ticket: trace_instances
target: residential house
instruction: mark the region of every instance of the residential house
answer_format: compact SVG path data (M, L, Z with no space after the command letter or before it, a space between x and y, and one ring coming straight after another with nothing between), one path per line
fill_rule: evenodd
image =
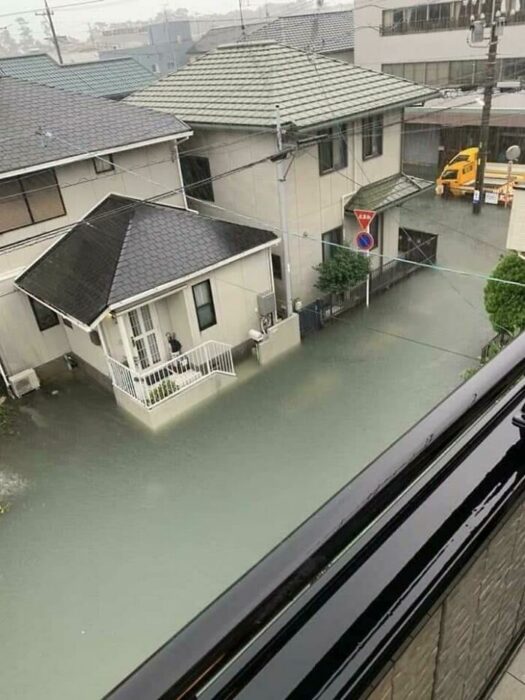
M0 77L0 117L5 128L0 155L0 375L18 396L67 366L79 366L105 385L113 387L118 402L150 428L158 427L223 386L235 376L234 359L251 349L256 338L258 359L263 364L299 342L297 317L278 323L269 250L279 241L273 233L251 226L231 224L208 219L187 208L178 154L179 147L193 132L176 117L121 102L81 95L9 77Z
M0 151L0 361L5 380L29 369L35 369L42 380L64 365L62 356L72 351L81 359L90 349L89 342L77 345L68 328L50 311L36 302L32 304L15 286L14 280L76 222L112 193L139 198L146 198L173 191L163 202L186 207L185 195L180 191L181 179L177 152L180 141L192 135L189 127L175 117L119 102L73 93L5 76L0 78L0 118L3 136ZM90 286L82 292L87 296L94 292Z
M260 297L268 306L264 315L275 317L270 251L278 239L271 232L210 219L184 208L144 202L114 195L110 195L24 271L16 280L16 286L49 316L59 318L72 350L97 375L111 378L117 402L150 428L156 429L232 381L235 375L233 347L241 349L250 343L248 331L260 328ZM275 330L282 335L294 335L294 330L281 325ZM275 341L269 351L273 357ZM269 341L262 345L265 353Z
M0 76L4 75L22 79L65 90L100 97L106 97L112 99L121 99L127 95L150 84L154 79L154 74L133 58L123 58L108 60L92 61L81 63L59 64L50 56L44 53L26 55L0 58Z
M279 202L276 130L278 114L285 133L285 221L288 232L293 297L307 304L317 296L315 266L336 250L332 244L352 243L359 229L352 210L373 203L381 207L372 228L378 255L372 258L374 266L398 253L399 203L433 185L404 175L401 171L401 136L404 107L427 99L437 94L432 89L314 53L305 52L271 41L230 44L217 48L180 71L125 99L132 103L180 115L194 130L194 136L181 149L181 163L191 205L208 215L283 232ZM276 287L281 303L284 296L282 278L285 273L279 249L273 258ZM207 182L210 175L217 179Z
M474 5L457 0L438 2L415 0L387 0L381 3L372 3L368 0L356 0L354 7L355 23L361 28L356 37L355 57L357 64L380 70L424 84L443 87L475 87L484 85L487 49L485 42L477 44L466 44ZM525 44L524 39L525 7L507 5L506 25L498 43L497 80L509 80L525 73ZM501 10L498 2L495 9Z
M196 58L214 49L223 44L244 41L274 40L292 47L307 51L313 51L349 62L353 62L354 42L353 10L341 10L285 16L260 22L246 24L244 29L239 25L211 29L192 45L188 52L188 58L190 62Z

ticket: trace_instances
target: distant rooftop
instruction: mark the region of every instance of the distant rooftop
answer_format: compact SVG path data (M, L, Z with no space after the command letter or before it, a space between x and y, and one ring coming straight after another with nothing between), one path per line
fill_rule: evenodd
M352 10L334 11L280 17L250 34L249 40L271 39L298 49L323 53L352 50L354 46L354 14Z
M126 98L127 102L175 114L193 126L275 127L275 105L280 104L282 124L292 124L298 128L309 128L358 117L374 111L383 111L423 101L438 94L437 90L386 74L366 69L317 53L309 53L271 41L264 41L224 45L144 89Z
M429 100L423 108L410 108L407 112L409 123L415 123L438 124L446 126L458 126L479 125L483 103L483 95L482 90L459 94L455 97L447 96ZM493 125L501 127L525 127L525 89L513 92L494 92L492 104L492 112L495 119Z
M216 48L221 44L245 41L271 39L295 48L323 53L351 50L354 48L354 22L352 10L344 10L286 16L246 25L244 33L239 24L225 27L214 28L210 30L198 40L187 53L191 54L204 54Z
M187 53L190 55L201 55L215 49L220 45L239 41L243 38L243 34L249 35L256 30L266 25L268 21L264 21L246 24L245 34L239 24L213 28L209 30L192 45Z
M156 78L150 71L133 58L128 57L115 59L60 65L49 54L41 53L5 58L0 58L0 74L23 79L66 90L101 97L122 97L148 85Z
M38 170L50 163L81 158L93 152L103 153L154 140L169 140L183 134L191 134L189 127L174 116L139 108L124 102L74 93L12 77L0 76L0 130L3 136L0 151L0 175L15 174L25 169Z

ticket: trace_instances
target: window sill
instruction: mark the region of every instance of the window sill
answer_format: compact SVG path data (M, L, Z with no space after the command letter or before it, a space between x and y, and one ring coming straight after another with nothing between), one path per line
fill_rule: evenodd
M381 151L380 153L372 154L366 156L362 156L362 160L365 161L380 157L384 154Z

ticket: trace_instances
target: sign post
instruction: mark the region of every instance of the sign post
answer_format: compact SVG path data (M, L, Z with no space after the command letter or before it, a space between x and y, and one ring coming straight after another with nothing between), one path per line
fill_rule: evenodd
M354 214L359 224L363 230L358 233L355 240L356 247L362 251L366 251L366 256L369 261L370 255L370 250L374 247L375 243L373 236L369 232L370 225L375 217L377 212L370 210L365 210L355 209ZM371 278L369 270L366 280L366 307L368 308L370 304L370 286Z

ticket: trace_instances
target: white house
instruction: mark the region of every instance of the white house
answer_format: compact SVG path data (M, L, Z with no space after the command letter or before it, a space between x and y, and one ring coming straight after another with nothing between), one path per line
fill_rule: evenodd
M222 354L232 358L231 349L247 341L251 329L266 331L260 349L261 362L275 354L287 333L279 326L266 333L276 318L272 307L272 284L268 248L275 243L275 236L265 231L253 246L245 226L242 232L248 238L239 245L237 228L219 229L209 257L194 257L212 234L197 214L187 211L178 155L179 144L191 135L190 127L173 116L119 102L70 93L10 77L0 77L0 121L2 125L0 155L0 376L19 395L38 378L44 380L64 365L64 355L122 390L124 367L142 385L142 372L162 367L171 358L173 342L182 344L178 352L193 352L192 366L200 352L213 365L209 343L227 343ZM154 401L143 391L130 401L147 424L156 427L169 418L167 409L150 416ZM190 227L176 252L169 271L155 277L159 260L167 260L168 243L183 231L182 220ZM47 285L42 292L22 288L25 280L45 268ZM157 395L173 384L160 375L148 379L148 387L164 382ZM213 310L216 322L204 329L199 317ZM224 267L225 259L229 263L217 279L208 268ZM192 263L179 269L175 264L194 255ZM162 217L164 224L157 236L154 224ZM130 311L124 322L115 309ZM139 282L126 276L126 271L140 276ZM61 258L62 251L73 249L71 257ZM193 392L193 401L204 391L201 387ZM80 312L96 308L94 317ZM151 209L139 200L152 200ZM264 242L262 256L255 249ZM138 226L148 213L148 223ZM130 246L139 253L131 257ZM193 283L186 288L188 274ZM168 288L174 299L166 299ZM69 241L81 241L75 248Z
M213 394L235 376L234 353L250 342L249 331L261 329L261 319L265 319L266 330L275 325L275 298L272 281L270 251L277 241L271 232L211 219L186 209L110 195L16 279L16 284L30 299L61 320L67 340L76 360L97 376L111 380L117 401L149 427L158 428L203 398ZM293 328L283 331L281 323L268 333L294 334ZM285 338L272 338L270 354ZM261 344L263 355L268 345L267 341Z
M433 184L405 176L401 171L401 137L404 106L422 102L436 93L432 89L324 56L268 41L223 45L170 76L127 98L128 102L180 115L193 129L194 135L181 150L181 165L191 204L208 215L272 229L281 235L282 223L278 184L279 171L283 172L286 206L284 216L289 235L292 296L307 303L317 295L315 265L334 250L330 243L352 242L359 228L351 210L372 203L380 208L372 228L379 252L388 257L398 253L399 203ZM277 157L276 131L278 115L284 130L285 168ZM273 258L276 289L283 302L282 263L278 250ZM211 183L206 180L211 175L216 179Z

